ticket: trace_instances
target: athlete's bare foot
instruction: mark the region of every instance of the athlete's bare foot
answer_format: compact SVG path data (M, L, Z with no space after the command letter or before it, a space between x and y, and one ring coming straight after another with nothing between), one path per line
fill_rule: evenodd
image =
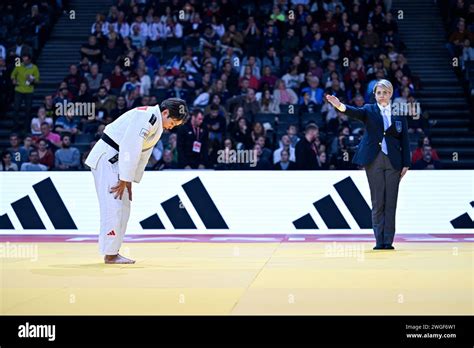
M104 260L105 264L134 264L135 262L135 260L129 259L120 255L121 254L117 254L115 255L106 255L104 256Z

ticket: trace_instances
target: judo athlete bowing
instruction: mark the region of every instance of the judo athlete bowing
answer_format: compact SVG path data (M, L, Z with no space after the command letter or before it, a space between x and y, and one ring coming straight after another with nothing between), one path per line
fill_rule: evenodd
M100 221L99 250L107 264L130 264L136 262L120 255L119 250L123 241L130 213L130 203L132 199L132 182L139 183L155 145L159 140L164 129L169 130L185 123L189 113L185 101L178 98L170 98L165 100L159 105L138 107L126 112L113 122L105 127L103 136L95 145L88 156L85 163L90 167L93 175L100 208Z
M375 250L387 249L392 251L395 232L395 220L399 186L401 180L409 168L411 159L408 134L407 116L392 114L391 100L393 93L393 85L387 80L378 80L375 85L373 91L375 95L376 103L366 104L360 108L354 107L341 103L336 96L327 95L327 100L337 109L348 116L363 122L367 128L352 162L364 167L368 180L372 204L372 223L376 241Z

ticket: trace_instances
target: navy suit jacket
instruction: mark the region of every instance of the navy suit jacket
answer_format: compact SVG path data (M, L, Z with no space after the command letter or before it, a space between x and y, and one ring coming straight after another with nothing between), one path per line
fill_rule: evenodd
M366 104L360 108L354 107L347 105L344 113L349 117L362 121L365 125L366 129L352 162L359 165L364 166L370 164L375 158L382 147L382 140L385 135L389 159L392 165L395 169L400 170L404 167L410 167L411 159L409 144L407 117L403 116L391 116L391 126L384 131L383 117L377 103L372 104Z

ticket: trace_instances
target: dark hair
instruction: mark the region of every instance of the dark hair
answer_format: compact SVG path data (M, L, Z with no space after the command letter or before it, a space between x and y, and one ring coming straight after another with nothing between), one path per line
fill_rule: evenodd
M421 135L418 139L418 146L419 148L423 148L424 146L424 139L427 138L428 138L430 147L431 145L431 137L430 137L426 135Z
M68 137L71 141L71 134L67 132L63 132L65 133L62 133L60 139L61 137L61 141L63 141L65 137Z
M183 120L181 121L186 122L189 116L189 111L187 107L186 103L183 99L177 98L169 98L165 100L160 104L160 109L161 111L165 110L169 110L169 117L178 121Z

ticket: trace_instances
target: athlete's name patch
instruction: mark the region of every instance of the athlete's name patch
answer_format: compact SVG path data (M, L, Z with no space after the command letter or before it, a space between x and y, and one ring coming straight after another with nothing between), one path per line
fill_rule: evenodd
M157 119L157 118L153 113L149 121L149 123L153 126L155 123Z

